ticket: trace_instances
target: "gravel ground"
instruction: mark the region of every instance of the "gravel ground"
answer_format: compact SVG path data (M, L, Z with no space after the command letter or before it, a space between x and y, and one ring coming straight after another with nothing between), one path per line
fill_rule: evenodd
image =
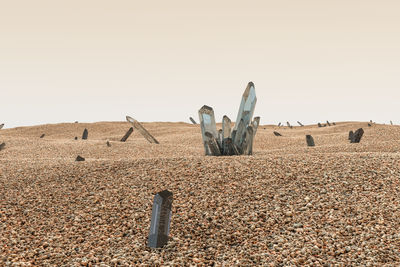
M261 125L256 136L253 156L204 157L199 126L182 123L144 123L145 127L160 141L160 145L150 144L135 131L126 143L118 142L131 125L123 122L101 122L90 124L78 123L34 126L0 130L0 143L4 141L7 145L0 153L0 266L255 266L311 265L316 266L400 266L400 127L353 122L338 123L334 126L322 128L316 126L296 127L292 129ZM170 240L167 246L161 249L151 249L146 246L154 194L165 189L174 193ZM355 130L362 126L366 132L360 144L350 144L347 139L349 130ZM316 146L308 149L305 139L305 134L313 134ZM89 129L89 140L80 140L84 128ZM87 159L82 162L74 162L77 154ZM273 131L281 132L282 137L273 136ZM107 139L112 147L106 146ZM45 138L39 138L45 132Z

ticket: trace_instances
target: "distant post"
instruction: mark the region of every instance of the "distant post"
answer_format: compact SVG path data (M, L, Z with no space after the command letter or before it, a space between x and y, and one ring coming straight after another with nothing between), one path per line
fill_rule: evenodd
M165 190L156 194L154 198L152 210L152 214L150 227L150 231L148 239L148 246L152 248L158 248L163 246L167 244L170 226L171 215L173 196L173 194L167 190Z

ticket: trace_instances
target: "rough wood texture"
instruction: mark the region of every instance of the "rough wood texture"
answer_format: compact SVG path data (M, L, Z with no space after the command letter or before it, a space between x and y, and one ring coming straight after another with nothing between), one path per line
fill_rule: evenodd
M151 143L159 144L159 143L144 127L136 120L129 116L126 116L127 121L131 123L135 129L139 131L146 139L147 140Z

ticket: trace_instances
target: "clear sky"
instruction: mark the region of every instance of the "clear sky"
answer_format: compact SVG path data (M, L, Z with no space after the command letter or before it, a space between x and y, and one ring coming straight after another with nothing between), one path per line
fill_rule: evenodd
M191 116L198 121L198 109L205 104L213 107L218 121L226 114L234 121L244 88L250 80L254 82L258 99L255 114L261 116L261 124L275 124L281 121L312 123L320 121L344 121L355 120L400 123L400 2L396 0L327 0L199 1L71 0L66 1L42 0L2 0L0 6L0 123L5 122L7 127L63 122L124 121L127 114L140 121L186 121Z

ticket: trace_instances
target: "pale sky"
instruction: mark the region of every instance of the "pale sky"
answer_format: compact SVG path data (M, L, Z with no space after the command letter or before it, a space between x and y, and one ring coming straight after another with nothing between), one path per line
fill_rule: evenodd
M254 81L258 100L254 115L261 116L261 124L274 124L289 121L294 125L297 120L307 124L325 121L348 121L352 120L400 123L400 0L337 0L191 1L108 1L0 0L0 122L9 127L65 122L124 121L127 114L140 121L189 121L189 115L198 121L198 110L205 104L213 107L218 123L224 114L235 120L242 95L249 81Z

